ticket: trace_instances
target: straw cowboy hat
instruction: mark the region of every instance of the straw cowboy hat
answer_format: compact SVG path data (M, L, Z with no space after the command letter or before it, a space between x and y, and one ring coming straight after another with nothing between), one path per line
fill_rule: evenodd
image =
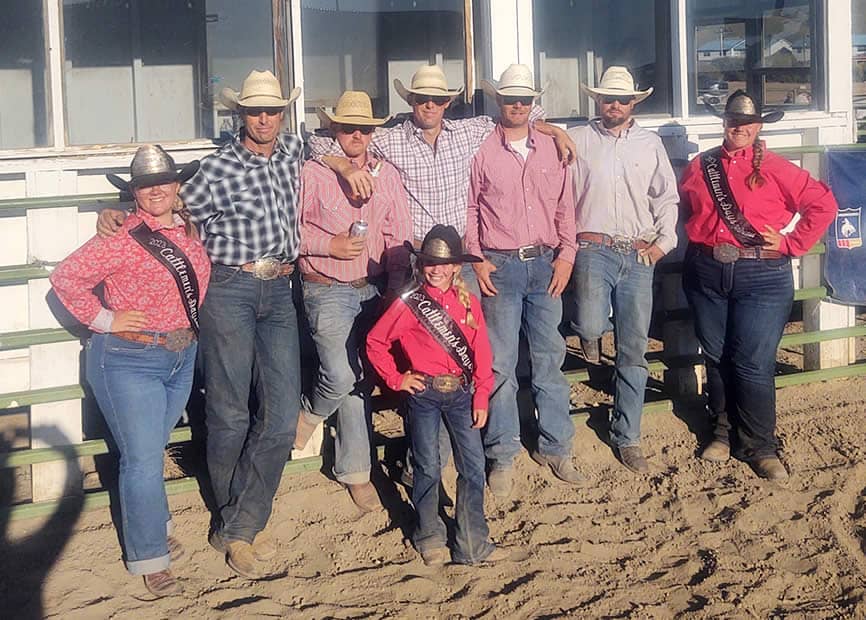
M773 111L763 115L760 104L744 90L739 89L728 97L723 113L719 113L713 105L704 96L704 105L715 116L736 125L740 125L756 123L773 123L782 119L784 112L779 110Z
M374 118L373 116L371 100L367 93L360 91L345 91L338 100L333 113L329 113L325 108L321 108L318 114L321 120L348 125L369 126L381 126L389 120L390 116L383 118Z
M405 87L399 79L394 79L394 86L400 97L409 102L408 98L410 94L415 94L431 96L442 96L455 97L464 91L462 86L453 90L448 88L447 82L443 69L437 65L423 65L413 74L409 88Z
M646 90L641 91L636 89L634 78L627 68L620 66L610 66L603 74L598 86L594 88L581 83L581 87L584 91L593 96L599 95L604 96L633 96L635 99L635 103L639 103L651 95L654 89L651 87Z
M183 183L194 175L199 169L199 162L195 160L183 166L179 172L172 157L160 145L143 145L136 151L130 166L130 180L127 181L114 174L107 174L106 178L113 186L122 191L128 192L141 187L147 187L174 182Z
M283 98L280 85L274 74L269 71L261 72L254 69L244 81L240 93L225 87L220 94L220 101L228 108L234 110L241 108L279 108L287 106L299 96L302 88L296 87L292 90L288 99Z
M482 80L481 84L484 91L493 98L497 95L506 96L529 96L536 97L542 94L544 90L536 90L534 86L534 81L532 73L528 66L520 64L512 64L502 72L499 82Z
M417 257L425 265L450 264L469 262L482 262L482 258L469 254L464 254L462 240L459 234L453 226L436 224L430 230L425 237L419 249L415 249L409 241L404 242L404 247Z

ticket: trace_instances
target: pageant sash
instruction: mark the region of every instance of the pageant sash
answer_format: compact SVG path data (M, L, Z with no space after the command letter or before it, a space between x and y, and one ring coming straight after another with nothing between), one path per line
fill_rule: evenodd
M721 156L721 147L717 147L702 154L701 163L704 179L719 216L724 221L735 238L745 247L763 246L766 242L762 236L745 217L735 199L722 165Z
M423 326L446 352L462 369L467 385L471 384L474 368L474 357L468 341L457 323L438 302L433 299L424 291L423 287L410 290L401 296L403 300Z
M174 279L184 304L184 308L191 326L197 336L199 330L198 310L199 288L196 275L189 259L180 248L166 237L157 231L153 231L143 222L128 231L130 236L167 269Z

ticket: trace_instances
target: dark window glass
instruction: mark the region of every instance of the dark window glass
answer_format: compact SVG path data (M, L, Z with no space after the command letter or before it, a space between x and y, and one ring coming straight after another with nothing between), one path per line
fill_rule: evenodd
M690 28L690 103L694 114L704 112L703 100L721 107L735 90L743 88L767 106L791 109L817 109L821 107L822 89L819 84L820 52L818 14L815 0L689 0L688 9Z
M580 84L596 85L605 68L615 65L626 66L632 73L640 91L654 86L654 94L637 107L638 114L668 114L672 112L670 32L670 0L634 0L627 2L611 2L607 0L537 0L533 3L536 68L540 85L545 91L541 101L549 118L588 116L595 114L594 102L579 89Z
M456 0L390 0L386 2L375 0L302 0L302 34L305 112L303 121L309 131L320 126L315 112L320 106L332 107L343 90L360 90L368 93L373 101L374 114L381 116L410 110L393 88L393 80L398 77L407 87L418 66L425 64L440 64L444 69L451 89L464 84L464 68L465 50L463 2Z
M48 127L48 74L45 55L43 7L42 0L17 0L0 2L0 75L0 149L27 148L49 144Z
M244 78L252 69L273 70L273 29L270 0L255 0L63 0L65 62L64 75L68 135L71 144L86 144L175 141L212 137L231 127L231 116L215 100L215 95L226 85L238 91Z

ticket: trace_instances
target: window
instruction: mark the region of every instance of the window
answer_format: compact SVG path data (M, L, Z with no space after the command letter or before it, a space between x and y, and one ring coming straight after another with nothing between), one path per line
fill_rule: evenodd
M788 109L817 109L821 106L822 90L819 85L820 50L817 0L689 0L690 36L690 104L693 113L703 113L703 99L722 107L730 94L742 87L767 106Z
M65 102L69 142L73 144L94 144L173 141L212 137L231 127L231 116L214 99L225 85L239 90L244 78L252 69L273 70L273 31L270 0L63 0Z
M0 22L0 149L26 148L47 145L49 141L48 130L48 72L45 55L43 8L42 0L21 0L2 3L2 18Z
M303 121L309 131L320 126L315 110L323 106L331 108L344 90L362 90L371 96L375 116L409 111L409 107L393 89L393 80L398 77L407 87L418 66L425 64L439 64L444 68L450 88L455 88L464 83L465 53L463 1L457 0L301 0L301 12L305 108Z
M852 5L852 54L853 76L853 103L855 118L857 125L858 142L866 138L866 0L853 0Z
M655 88L653 95L637 106L638 113L670 114L672 109L670 33L670 0L634 0L627 2L611 2L607 0L535 0L533 4L536 65L540 86L545 90L541 101L548 117L589 117L595 113L594 102L579 90L580 83L596 85L605 68L615 65L626 66L632 73L639 89Z

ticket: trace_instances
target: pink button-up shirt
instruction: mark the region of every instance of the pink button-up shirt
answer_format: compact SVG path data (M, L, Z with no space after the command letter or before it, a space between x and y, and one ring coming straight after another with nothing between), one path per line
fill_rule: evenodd
M465 244L470 253L480 256L483 249L511 250L530 245L545 245L558 250L558 257L573 264L576 251L576 234L573 190L569 170L561 162L553 139L530 128L528 138L529 152L526 161L508 142L500 124L481 146L472 163Z
M299 268L304 273L316 273L344 283L359 279L376 277L386 270L390 273L389 288L400 287L408 264L408 252L403 246L404 241L411 240L412 228L405 192L398 173L391 164L384 162L377 177L376 190L368 202L352 201L346 195L347 185L338 178L336 173L319 162L309 160L302 170L300 227L301 237ZM364 219L368 224L365 248L359 256L351 260L336 259L329 256L329 245L332 237L349 229L353 222Z

